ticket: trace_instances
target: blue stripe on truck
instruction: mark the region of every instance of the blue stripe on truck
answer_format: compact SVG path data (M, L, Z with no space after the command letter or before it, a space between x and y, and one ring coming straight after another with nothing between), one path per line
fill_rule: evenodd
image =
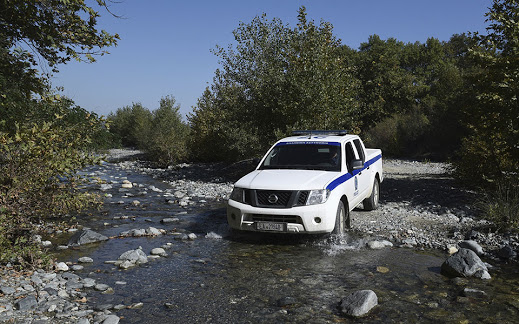
M338 186L344 183L358 174L366 169L377 161L382 158L382 155L377 155L377 156L368 161L364 163L364 168L356 170L353 170L353 172L342 175L332 181L326 188L327 189L331 191L337 187Z

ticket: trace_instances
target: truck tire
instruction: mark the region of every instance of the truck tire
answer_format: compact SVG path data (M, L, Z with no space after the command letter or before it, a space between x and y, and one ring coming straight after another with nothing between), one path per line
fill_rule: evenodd
M339 203L337 213L336 215L335 226L332 232L332 234L343 234L348 227L348 230L351 226L350 215L349 208L348 207L344 205L342 199Z
M378 208L380 191L380 186L378 178L375 178L373 186L371 195L368 198L364 199L363 203L364 209L369 211L374 210Z

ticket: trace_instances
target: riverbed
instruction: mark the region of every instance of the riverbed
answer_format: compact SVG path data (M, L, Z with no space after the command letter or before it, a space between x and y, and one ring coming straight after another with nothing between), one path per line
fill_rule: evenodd
M90 256L94 261L75 273L107 284L113 289L108 292L88 291L88 303L94 309L117 313L123 323L319 323L347 322L376 323L385 322L508 323L517 322L519 310L519 278L517 266L494 262L490 280L470 279L451 279L440 274L440 267L448 256L444 250L394 246L375 250L366 248L366 241L381 239L372 231L354 231L342 236L286 236L259 234L232 233L226 224L225 201L219 194L212 198L196 196L192 190L185 190L185 195L170 182L162 180L115 163L105 163L85 171L92 180L89 190L94 190L105 196L105 203L101 210L89 212L77 217L78 227L87 227L111 238L104 242L56 251L57 260L76 264L79 257ZM377 294L379 304L365 317L358 319L347 318L338 311L340 300L351 293L363 289L371 289ZM111 263L123 253L140 247L148 256L153 248L163 247L167 254L142 265L123 270ZM163 230L164 235L137 237L120 236L127 230L150 228ZM69 233L51 236L55 245L67 243ZM465 296L462 291L467 287L485 294ZM391 193L392 187L382 186L381 204L390 203L384 200L384 190ZM122 188L123 182L132 183L132 188ZM353 218L362 216L363 211L356 211ZM168 218L175 221L164 222Z

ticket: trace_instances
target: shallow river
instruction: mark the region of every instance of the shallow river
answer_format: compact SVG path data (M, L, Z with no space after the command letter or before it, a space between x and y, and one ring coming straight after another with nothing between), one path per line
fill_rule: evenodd
M447 256L441 251L419 251L403 248L388 248L380 250L370 250L364 247L367 237L354 233L340 237L315 237L230 234L226 225L225 206L220 202L198 202L186 208L167 203L163 193L148 190L146 195L123 198L128 193L135 194L152 185L163 191L170 189L167 185L150 177L118 168L111 163L87 171L105 180L118 182L108 192L114 196L107 199L103 209L78 218L79 223L107 236L115 236L126 230L152 227L197 234L197 240L177 240L170 234L152 238L113 238L105 242L59 252L56 256L59 261L75 261L82 256L90 256L95 261L77 274L91 277L114 288L114 294L104 294L94 291L89 292L88 302L100 308L107 304L128 306L143 303L141 307L116 311L124 323L320 323L348 322L371 323L389 322L506 323L519 322L519 277L517 267L500 266L491 270L492 280L484 281L477 279L452 280L440 275L440 267ZM360 289L371 289L377 294L379 303L366 317L355 319L344 317L338 310L339 300ZM127 270L121 270L105 261L117 259L123 252L140 247L146 253L167 243L172 243L167 256ZM484 291L488 295L482 298L462 297L461 292L465 287ZM145 186L120 193L120 183L126 179ZM168 217L178 217L181 223L161 224L161 220ZM140 200L138 208L131 205L132 200Z

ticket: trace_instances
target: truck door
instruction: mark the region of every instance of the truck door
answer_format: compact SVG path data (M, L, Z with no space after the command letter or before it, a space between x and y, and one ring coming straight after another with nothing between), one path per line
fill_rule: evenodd
M358 190L357 194L363 199L372 186L371 181L370 169L363 169L356 175L356 179L357 189ZM366 156L365 153L364 148L359 138L353 140L353 145L357 159L361 159L365 164L366 160Z
M361 174L359 174L357 170L353 170L352 165L352 161L360 158L354 146L352 141L350 141L345 144L346 159L348 171L352 175L352 179L348 180L347 183L348 184L346 189L348 193L348 197L351 207L355 207L362 201L361 188L362 183L361 180Z

